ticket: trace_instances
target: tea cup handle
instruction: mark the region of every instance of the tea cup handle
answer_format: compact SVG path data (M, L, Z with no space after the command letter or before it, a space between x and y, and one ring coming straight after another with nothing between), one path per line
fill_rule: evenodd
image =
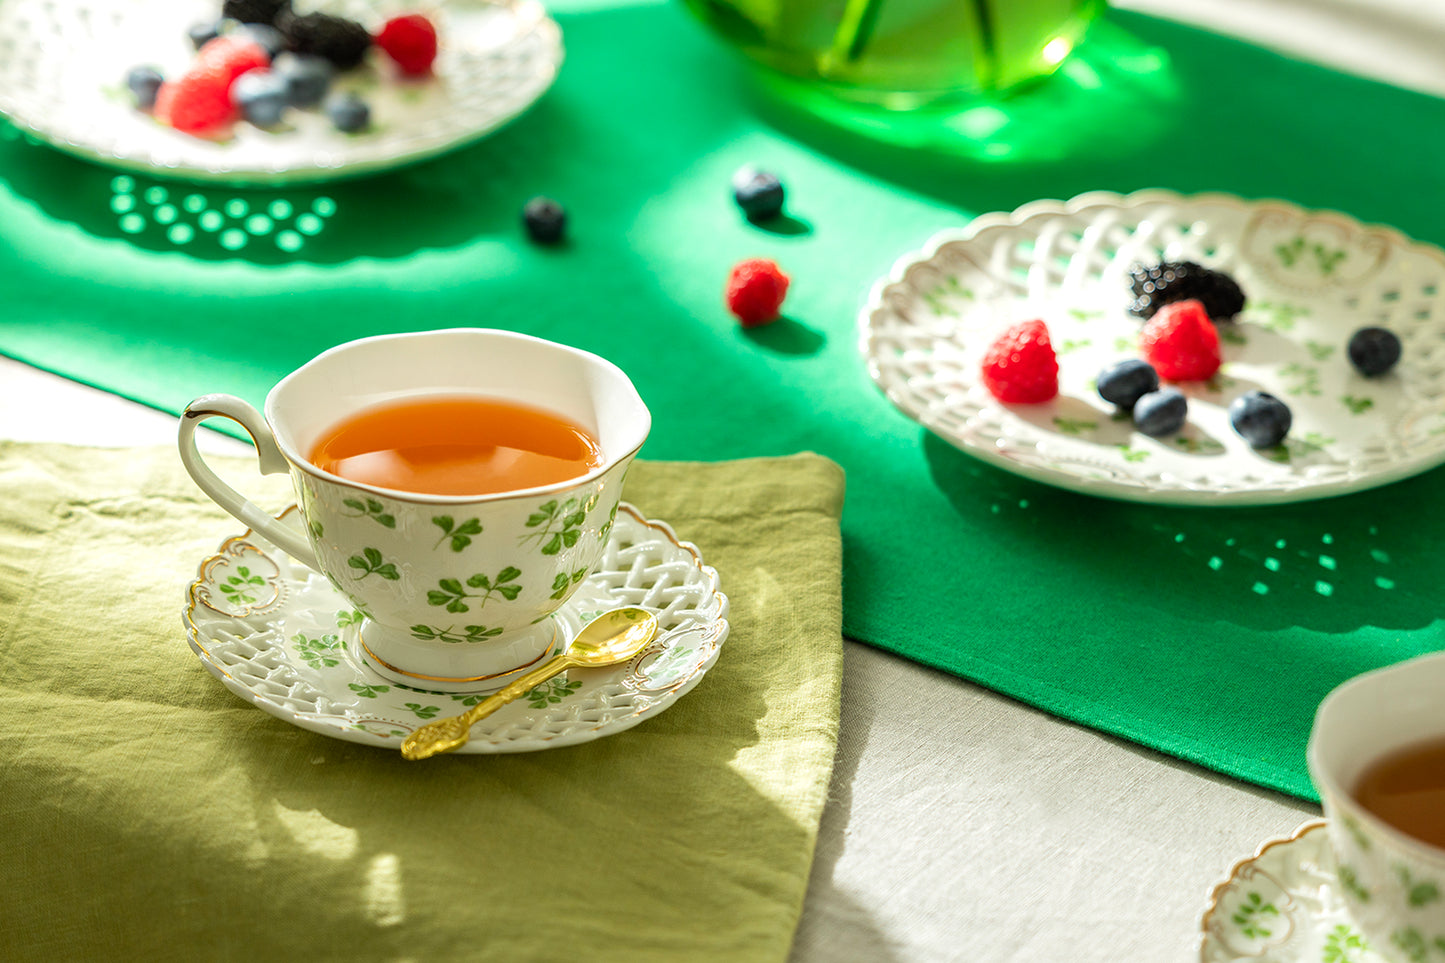
M261 414L246 401L228 394L209 394L190 402L181 418L178 439L181 461L199 488L220 506L244 524L305 565L320 571L320 566L312 548L304 536L252 503L219 478L204 461L195 440L195 431L203 421L212 417L225 417L237 422L250 436L255 446L262 474L287 473L290 466Z

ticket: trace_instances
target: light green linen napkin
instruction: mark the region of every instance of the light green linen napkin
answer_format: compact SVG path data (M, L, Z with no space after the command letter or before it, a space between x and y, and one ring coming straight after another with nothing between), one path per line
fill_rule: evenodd
M0 863L7 886L0 902L0 955L9 960L241 960L778 961L786 959L802 902L836 742L841 669L839 513L844 483L838 466L813 454L712 464L638 462L627 480L626 498L697 544L731 599L731 633L717 666L678 704L631 730L581 746L507 756L457 756L410 764L391 751L345 743L295 728L235 698L204 670L187 646L180 618L183 592L201 560L241 527L195 490L170 449L104 450L0 442ZM249 481L279 509L289 497L283 479Z

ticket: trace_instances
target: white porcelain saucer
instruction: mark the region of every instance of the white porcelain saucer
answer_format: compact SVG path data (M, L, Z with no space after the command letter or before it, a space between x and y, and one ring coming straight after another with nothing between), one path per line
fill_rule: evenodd
M1241 861L1214 890L1202 920L1201 963L1232 963L1249 960L1258 963L1391 963L1371 949L1347 914L1323 820L1306 823L1289 837L1264 843L1253 857Z
M459 713L484 698L482 694L440 693L395 684L375 673L359 654L360 616L326 579L296 562L250 531L223 541L218 553L204 560L187 594L183 617L191 646L205 667L232 692L269 713L302 728L348 741L395 749L410 732L427 721ZM625 605L645 607L659 616L659 638L629 662L609 669L571 670L536 688L474 726L462 753L524 752L581 743L622 731L667 708L698 683L718 658L728 632L728 598L718 590L718 577L691 543L680 541L666 523L645 519L626 502L620 507L601 562L556 615L568 641L598 613ZM293 508L279 516L299 528L299 513Z
M939 234L921 251L904 257L874 289L860 316L860 347L875 383L900 410L960 449L998 467L1057 487L1125 500L1187 505L1264 504L1301 501L1370 488L1419 473L1445 460L1445 252L1386 227L1361 224L1345 215L1219 194L1188 196L1155 190L1126 195L1090 192L1067 202L1042 201L976 219L964 230ZM1103 368L1136 354L1141 321L1128 314L1130 267L1164 260L1192 260L1232 274L1248 297L1238 321L1220 326L1224 366L1211 382L1182 385L1189 400L1189 423L1179 435L1158 440L1141 434L1097 395L1093 381ZM1060 360L1060 395L1052 403L1003 406L981 384L980 362L990 343L1008 326L1031 318L1045 320ZM1291 406L1295 423L1283 446L1255 452L1230 427L1226 406L1251 388L1269 391ZM1403 361L1387 376L1367 380L1347 363L1346 344L1353 331L1366 326L1388 327L1404 341Z
M428 0L423 8L437 22L440 48L432 77L415 81L396 80L383 53L372 50L365 65L338 77L337 88L357 90L372 108L372 125L367 131L350 136L335 130L319 111L291 111L286 129L271 133L239 122L231 139L217 142L176 132L134 108L125 86L125 75L133 65L154 64L169 78L181 74L194 56L185 33L191 24L217 17L220 0L10 0L0 4L0 111L22 129L60 149L108 165L155 175L174 174L188 179L248 184L275 184L323 180L383 170L449 150L487 134L525 110L552 85L562 59L561 33L537 0ZM333 0L316 6L375 28L399 6L383 0Z

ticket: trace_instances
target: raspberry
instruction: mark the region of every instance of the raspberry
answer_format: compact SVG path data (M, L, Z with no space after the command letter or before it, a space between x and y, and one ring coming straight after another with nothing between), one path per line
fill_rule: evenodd
M313 54L327 59L339 70L349 70L359 65L372 42L371 34L359 23L342 17L319 13L296 15L283 10L274 23L282 32L291 50L301 54Z
M725 298L727 307L740 321L744 327L754 327L769 323L777 319L791 279L782 272L774 261L763 258L752 258L739 262L732 270L726 283Z
M269 59L263 48L248 38L237 36L221 36L207 43L202 47L190 69L177 81L163 85L157 93L154 116L183 133L202 135L213 133L236 118L237 111L230 94L232 84L242 74L269 66Z
M1151 266L1136 265L1129 274L1133 299L1129 311L1146 319L1151 318L1164 304L1191 299L1201 300L1210 319L1216 321L1229 321L1242 310L1246 299L1240 287L1230 276L1189 261L1177 262L1164 262Z
M269 68L270 57L262 46L251 38L238 33L234 35L224 35L208 42L198 51L195 62L187 75L215 70L222 76L227 87L242 74L252 70Z
M1221 361L1218 333L1201 303L1195 299L1170 303L1163 306L1145 326L1141 333L1140 344L1142 356L1156 369L1161 379L1173 381L1207 380L1219 369Z
M387 21L374 38L374 43L396 62L402 73L411 76L423 75L429 72L437 53L437 35L435 26L422 14L408 14L395 17Z
M1014 324L990 346L983 360L982 374L986 387L1000 401L1007 403L1040 403L1054 398L1058 391L1058 364L1046 324L1039 319Z
M159 89L155 106L155 117L184 133L200 135L212 133L234 120L237 112L229 94L230 82L222 67L194 68L177 81L165 84Z

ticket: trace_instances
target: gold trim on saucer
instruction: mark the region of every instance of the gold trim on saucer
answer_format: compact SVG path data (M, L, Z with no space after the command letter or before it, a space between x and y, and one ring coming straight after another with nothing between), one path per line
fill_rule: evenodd
M1208 904L1200 923L1201 939L1209 934L1209 928L1220 899L1225 889L1230 886L1246 867L1258 860L1274 847L1296 842L1309 833L1324 829L1328 821L1322 818L1308 821L1297 828L1290 836L1272 839L1262 843L1253 855L1239 860L1231 867L1224 880L1219 883L1210 891ZM1201 944L1201 954L1205 950Z

